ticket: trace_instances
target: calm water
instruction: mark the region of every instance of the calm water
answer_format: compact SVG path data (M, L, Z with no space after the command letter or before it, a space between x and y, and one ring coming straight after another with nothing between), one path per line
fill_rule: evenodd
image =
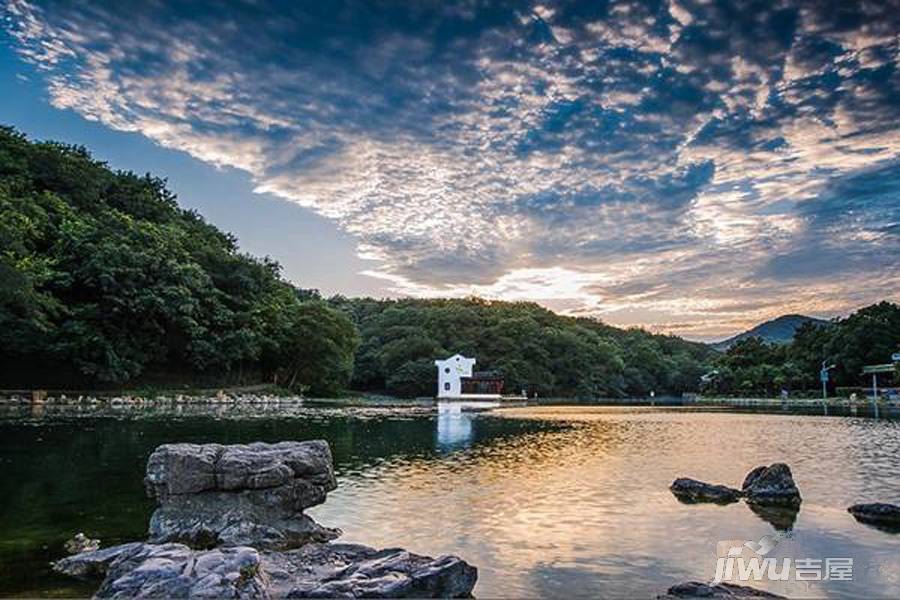
M780 460L790 464L805 499L790 536L769 556L802 558L853 557L854 581L757 583L753 585L797 597L900 597L900 537L856 523L844 509L853 502L900 500L900 423L848 418L702 412L674 409L540 407L461 415L438 414L431 408L293 408L251 416L235 414L233 410L145 413L143 418L70 413L6 416L0 424L0 596L87 595L94 589L51 574L46 563L61 556L64 539L81 530L109 544L142 538L153 506L143 496L141 481L147 456L160 443L179 441L228 443L323 438L331 442L340 483L325 504L309 511L323 524L342 527L345 540L377 546L400 546L425 554L456 553L480 568L476 594L483 597L653 597L678 581L712 578L718 540L757 540L776 529L741 503L727 506L679 504L666 488L679 475L737 486L751 467Z

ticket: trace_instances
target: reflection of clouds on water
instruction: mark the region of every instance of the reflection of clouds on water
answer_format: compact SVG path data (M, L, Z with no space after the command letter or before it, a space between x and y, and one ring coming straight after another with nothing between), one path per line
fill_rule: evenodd
M890 495L899 458L878 453L896 429L890 422L871 428L857 420L808 417L573 407L531 407L484 414L460 412L471 432L471 442L452 434L461 422L439 412L436 439L440 457L407 456L384 463L368 471L364 481L342 486L313 515L327 523L340 523L346 540L377 545L399 545L427 554L456 553L479 567L477 596L534 596L651 597L682 581L713 578L718 540L758 540L776 530L741 503L730 506L682 506L667 490L673 478L683 475L737 486L750 468L782 459L790 464L805 500L794 526L795 538L777 549L778 556L819 558L853 556L861 574L855 582L820 582L810 588L797 582L753 582L753 586L792 597L808 592L838 597L899 590L900 584L891 577L861 573L898 555L900 539L856 524L843 508L866 488L873 498ZM893 464L893 472L857 468L853 461L864 455ZM490 431L510 433L525 424L541 427L511 435L490 435ZM454 451L441 453L443 439Z
M770 556L799 558L854 557L854 582L820 582L808 588L795 582L752 584L791 597L836 597L895 596L900 595L900 538L856 522L844 509L852 503L894 499L900 459L900 422L784 415L732 414L681 410L580 407L533 407L469 413L463 406L383 406L309 402L288 406L187 406L146 410L141 421L136 407L85 407L68 411L48 404L42 417L29 417L30 406L16 407L26 428L4 425L0 456L24 457L8 464L3 497L18 521L0 528L8 539L26 538L17 528L34 502L33 489L54 489L53 508L40 514L48 531L60 526L56 505L70 506L73 516L63 526L66 532L102 516L110 538L127 530L112 517L124 519L142 494L140 479L148 452L158 443L184 441L236 443L263 440L325 438L332 446L340 485L323 504L308 511L318 522L345 530L343 541L402 547L427 555L458 554L480 569L475 594L482 597L653 597L679 581L711 579L715 571L717 543L722 540L757 540L774 533L782 515L756 515L742 503L726 506L680 504L667 489L674 477L687 476L737 487L751 467L781 461L789 463L805 500L793 525L793 537L780 543ZM135 516L133 537L142 535L149 513ZM105 488L98 501L91 493L99 480ZM43 426L50 425L65 435L44 435ZM78 456L75 469L67 458Z

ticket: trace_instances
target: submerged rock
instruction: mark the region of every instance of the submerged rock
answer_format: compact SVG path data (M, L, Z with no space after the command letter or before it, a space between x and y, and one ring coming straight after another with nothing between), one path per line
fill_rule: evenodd
M709 502L721 504L725 504L735 502L741 497L741 491L722 485L715 485L688 478L678 478L671 484L670 489L675 496L681 501L687 503L694 503Z
M764 505L799 506L802 500L799 490L794 482L790 468L785 463L775 463L770 466L759 466L747 474L742 486L742 492L748 503Z
M154 543L177 542L196 548L249 545L260 549L287 549L311 542L321 542L339 537L340 531L319 525L301 511L324 501L328 492L336 488L330 451L326 442L318 440L302 442L260 443L224 446L216 444L169 444L158 447L149 458L145 483L149 495L161 504L151 518L149 530L150 541Z
M435 559L410 553L400 549L377 550L356 544L311 544L289 552L262 552L245 546L198 551L181 544L156 544L132 543L95 552L84 553L61 560L54 565L55 571L79 577L93 576L104 577L96 598L129 597L291 598L320 597L469 597L477 579L477 569L456 557L444 556Z
M900 506L886 503L870 503L866 504L857 504L852 506L847 509L853 516L858 521L892 533L900 533Z
M79 532L71 539L65 542L64 549L70 554L77 554L83 552L99 550L101 540L89 538L83 533Z
M660 600L667 600L677 598L721 598L737 600L762 598L767 599L782 599L786 597L746 586L724 583L714 585L698 582L686 582L669 588L666 595L656 596Z

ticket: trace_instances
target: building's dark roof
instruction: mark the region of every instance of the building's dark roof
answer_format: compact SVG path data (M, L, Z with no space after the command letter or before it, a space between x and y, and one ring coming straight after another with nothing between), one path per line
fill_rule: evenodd
M498 371L475 371L470 379L503 379L503 375Z

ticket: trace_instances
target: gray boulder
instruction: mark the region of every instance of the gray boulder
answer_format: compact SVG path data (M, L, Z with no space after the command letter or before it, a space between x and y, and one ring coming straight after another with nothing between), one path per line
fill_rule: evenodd
M336 487L330 450L325 441L255 443L246 445L192 444L171 444L159 446L148 459L145 485L149 496L160 503L150 520L149 535L151 543L179 542L195 548L209 548L217 546L251 546L261 549L283 549L337 538L341 531L317 525L303 510L324 502L327 493Z
M790 468L785 463L775 463L770 466L761 466L754 469L746 476L742 486L742 492L749 504L767 505L800 506L802 499L799 490L794 482Z
M264 555L265 570L270 582L269 592L274 597L305 598L363 597L470 597L477 579L477 569L456 556L428 557L414 554L398 548L379 550L356 544L331 543L327 544L313 544L285 553L270 552Z
M857 504L852 506L847 509L854 518L863 523L868 524L893 533L900 532L900 506L886 503L869 503L867 504Z
M156 544L133 543L94 552L84 553L61 560L54 565L55 571L79 577L102 577L103 581L97 593L96 598L277 598L390 597L469 597L477 579L477 570L457 557L443 556L435 559L410 553L400 549L376 550L365 546L350 544L311 544L289 552L260 552L250 547L237 547L198 551L181 544Z
M78 577L92 576L104 578L94 598L266 598L266 581L261 569L261 556L255 549L246 547L227 548L196 552L181 544L158 544L132 543L93 552L79 554L57 562L53 566L56 571Z
M709 584L692 581L670 587L665 595L656 596L660 600L669 600L679 598L695 599L700 598L713 598L737 600L754 599L784 599L786 597L750 587L726 583L716 584Z
M678 478L671 484L670 489L675 496L681 501L687 503L694 503L709 502L721 504L726 504L738 501L742 494L740 491L723 485L716 485L703 482L688 478Z

